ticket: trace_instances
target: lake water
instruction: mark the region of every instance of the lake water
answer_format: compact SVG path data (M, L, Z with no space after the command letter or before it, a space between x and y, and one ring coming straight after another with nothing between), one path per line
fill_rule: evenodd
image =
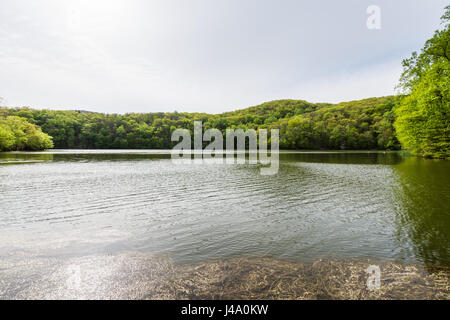
M280 165L278 175L260 176L259 165L172 164L169 151L157 150L130 151L72 150L56 150L49 152L28 153L24 152L0 153L0 260L4 262L19 257L49 257L61 260L98 254L118 255L128 251L166 255L179 264L237 257L266 257L293 259L309 262L322 258L365 258L384 259L424 265L450 265L450 161L421 159L391 152L280 152Z

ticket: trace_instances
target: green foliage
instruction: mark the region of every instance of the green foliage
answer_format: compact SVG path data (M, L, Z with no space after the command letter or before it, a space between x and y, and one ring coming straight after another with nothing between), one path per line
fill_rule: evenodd
M10 109L6 108L0 109L0 115L9 116L22 116L30 122L41 126L43 131L52 136L56 148L139 149L171 149L176 142L171 142L171 134L175 129L182 128L193 131L193 120L202 120L204 129L216 128L224 132L226 128L258 129L280 128L280 148L292 149L399 149L399 144L395 136L393 125L394 118L392 110L398 99L397 97L383 97L337 104L315 104L300 100L283 100L273 101L241 110L215 115L199 113L162 113L128 114L122 115L72 111L33 110L28 108Z
M409 95L404 98L396 110L397 118L395 125L399 139L403 147L409 150L414 154L427 157L444 158L450 158L450 35L450 6L446 6L446 12L442 18L444 26L442 30L437 30L432 38L427 41L420 55L414 52L412 57L403 61L404 71L400 80L400 87Z
M271 126L280 129L280 147L288 149L399 149L399 144L395 136L393 125L394 120L392 109L400 97L384 97L382 98L374 98L324 106L313 111L278 121Z
M4 118L0 118L0 151L23 150L31 150L33 151L53 148L53 143L51 137L41 131L39 127L26 121L24 118L13 116L9 116Z
M15 143L15 138L14 134L9 126L5 124L0 120L0 151L11 150L12 150L13 147Z

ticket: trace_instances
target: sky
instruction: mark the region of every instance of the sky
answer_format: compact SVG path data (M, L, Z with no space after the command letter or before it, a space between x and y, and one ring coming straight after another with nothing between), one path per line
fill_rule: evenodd
M402 70L401 61L414 51L418 51L438 27L447 0L341 0L153 0L0 0L0 94L4 105L67 110L76 109L110 113L177 111L219 113L238 109L277 99L300 99L312 102L338 102L392 94ZM366 9L375 4L379 9L379 29L368 29L367 20L375 16Z

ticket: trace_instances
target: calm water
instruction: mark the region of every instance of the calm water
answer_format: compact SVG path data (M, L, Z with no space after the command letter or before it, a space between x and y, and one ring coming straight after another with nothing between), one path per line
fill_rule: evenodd
M55 257L62 259L98 253L118 254L130 250L147 253L165 254L178 262L192 262L241 256L288 258L310 261L323 257L389 259L411 263L450 265L450 162L406 157L396 153L356 152L287 152L280 155L280 172L274 176L261 176L258 165L174 165L170 160L170 154L164 151L77 151L61 150L41 153L0 153L0 258L3 262L12 257L23 256Z

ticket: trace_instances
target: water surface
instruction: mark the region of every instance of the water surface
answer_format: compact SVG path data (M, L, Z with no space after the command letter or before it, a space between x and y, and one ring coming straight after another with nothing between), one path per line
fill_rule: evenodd
M398 153L374 152L281 152L279 174L272 176L261 176L258 165L188 165L172 164L168 150L146 151L59 150L39 153L0 153L0 257L7 258L17 254L64 258L99 253L113 254L128 250L168 255L176 262L194 262L240 256L290 258L311 261L324 257L389 259L411 263L449 265L450 219L450 162L402 156Z

